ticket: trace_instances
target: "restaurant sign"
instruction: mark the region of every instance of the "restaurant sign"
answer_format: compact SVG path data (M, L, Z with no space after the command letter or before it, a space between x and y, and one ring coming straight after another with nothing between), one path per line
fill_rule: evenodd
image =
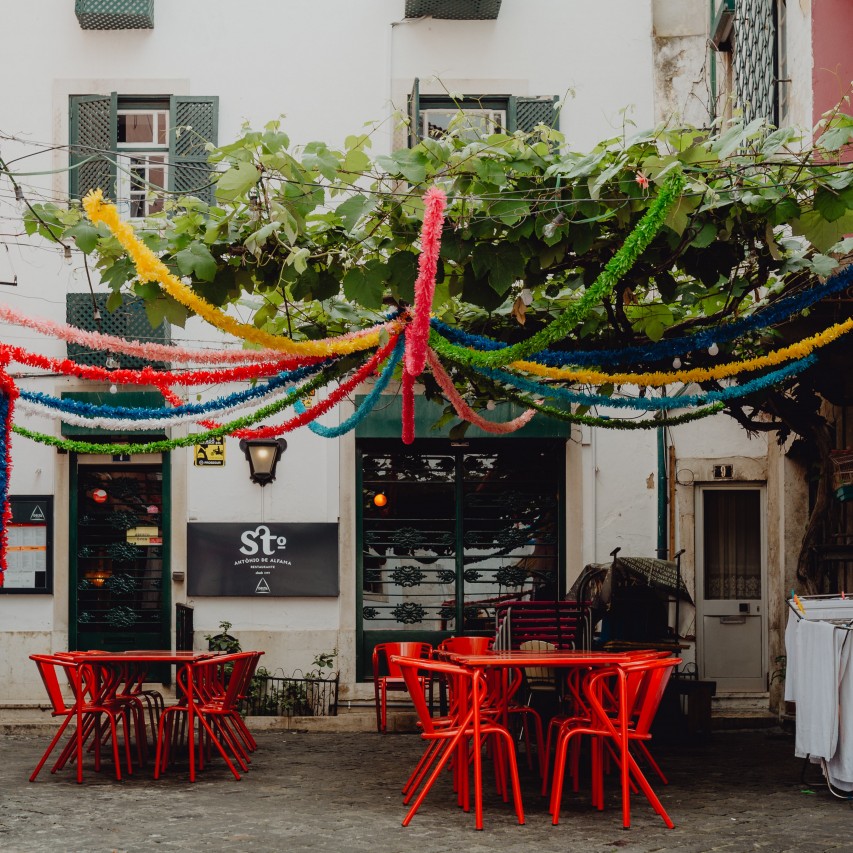
M189 596L302 596L334 597L339 593L338 570L338 525L331 523L189 523L187 541L187 591Z

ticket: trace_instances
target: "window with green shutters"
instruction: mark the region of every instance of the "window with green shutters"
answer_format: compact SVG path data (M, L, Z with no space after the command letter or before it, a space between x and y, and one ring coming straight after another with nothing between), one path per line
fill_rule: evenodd
M155 212L157 206L147 196L163 182L168 192L195 196L209 203L213 201L210 166L207 161L206 143L218 141L218 96L125 96L112 93L108 95L75 95L70 97L70 194L72 199L80 199L93 189L100 187L109 198L116 199L121 195L125 203L121 208L129 216Z
M558 127L557 96L526 97L502 94L464 95L460 98L421 93L419 79L416 77L408 102L410 123L409 128L409 146L413 146L426 137L439 137L451 127L460 132L476 137L484 133L513 132L520 130L527 132L533 131L537 125L543 124L552 127Z
M132 296L123 295L121 303L114 311L108 311L107 305L112 293L69 293L66 297L66 322L85 331L96 331L132 340L165 344L171 343L169 325L164 321L156 328L151 328L143 301ZM68 342L67 357L78 363L110 368L140 369L150 363L145 360L122 354L92 349ZM150 365L157 368L166 368L165 364L154 362Z

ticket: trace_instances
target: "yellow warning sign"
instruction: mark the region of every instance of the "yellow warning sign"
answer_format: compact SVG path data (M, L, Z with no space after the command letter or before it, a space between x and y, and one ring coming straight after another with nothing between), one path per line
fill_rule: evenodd
M225 438L220 436L207 439L200 443L194 445L194 466L217 467L223 467L225 464Z

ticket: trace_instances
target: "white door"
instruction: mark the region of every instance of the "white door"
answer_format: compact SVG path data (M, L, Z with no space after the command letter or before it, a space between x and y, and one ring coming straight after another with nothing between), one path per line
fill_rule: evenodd
M766 560L764 493L762 486L733 485L705 486L697 490L698 505L696 509L697 657L701 678L717 681L717 692L762 692L767 689L766 676L765 570Z

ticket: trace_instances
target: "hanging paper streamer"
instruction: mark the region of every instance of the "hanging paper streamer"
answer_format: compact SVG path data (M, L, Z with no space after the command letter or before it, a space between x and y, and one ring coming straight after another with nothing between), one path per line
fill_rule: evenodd
M75 400L58 398L44 393L20 390L20 408L47 416L59 417L69 424L127 430L139 430L174 426L184 423L197 421L209 414L225 414L253 405L286 386L310 376L320 369L318 364L284 372L264 384L204 403L180 403L170 409L147 407L129 407L91 404Z
M402 439L404 444L410 444L414 439L414 383L425 366L430 317L434 293L446 196L439 188L433 187L424 195L425 211L421 234L421 252L419 258L419 272L415 284L415 296L411 322L405 332L405 355L402 382Z
M718 403L680 415L674 416L659 413L652 418L645 418L636 420L616 419L603 416L597 417L572 413L537 401L532 401L519 394L510 393L506 394L508 399L562 421L609 429L624 430L637 430L676 426L701 419L721 412L724 408L724 403ZM676 404L673 399L674 408Z
M679 198L684 185L684 176L679 170L669 175L658 196L596 279L577 302L571 306L558 318L526 340L497 351L486 352L471 350L451 343L434 331L430 335L430 344L438 355L456 363L481 367L500 367L529 356L564 338L618 282L632 267L663 225L668 214Z
M170 295L194 313L218 328L241 339L274 349L296 354L325 356L352 353L372 348L378 344L381 331L399 329L398 321L391 321L365 331L359 331L318 341L296 341L276 336L250 325L241 323L198 296L178 279L159 258L137 236L129 223L122 221L115 206L104 201L102 191L98 189L87 194L83 201L84 208L92 223L106 225L132 259L141 282L156 281Z
M830 277L825 283L801 293L782 298L748 316L732 322L704 329L690 336L662 340L654 344L610 348L601 350L545 351L534 353L529 360L556 367L565 365L599 367L610 365L627 365L665 360L707 348L714 343L727 343L748 333L772 326L810 307L820 301L845 290L853 284L853 264ZM433 318L432 325L440 334L453 342L480 350L504 350L508 345L490 338L469 333Z
M388 384L398 363L402 358L405 344L404 337L400 336L397 344L380 376L375 383L372 389L352 415L335 427L328 427L313 421L308 423L308 428L317 435L327 438L336 438L350 431L360 424L374 408ZM301 414L307 410L302 400L297 400L294 405L296 412Z
M14 362L68 376L73 376L89 380L122 384L145 385L169 384L192 385L214 384L224 382L251 380L275 375L283 370L307 364L322 364L330 359L317 356L302 358L290 358L271 363L250 364L210 370L162 371L146 366L138 370L128 369L109 369L96 366L82 365L68 359L56 359L29 352L21 347L0 345L0 349L5 350Z
M601 385L611 383L658 387L675 382L688 383L726 378L776 365L794 358L804 358L815 350L832 342L853 329L853 317L829 327L823 331L799 342L770 352L765 355L739 361L725 363L708 368L695 368L686 370L662 371L639 373L609 373L592 370L547 367L535 362L525 361L514 362L511 367L542 377L572 381L583 384Z
M508 434L516 431L528 423L536 412L530 408L521 415L510 421L502 423L491 422L477 414L464 400L455 387L451 378L443 369L436 355L432 350L427 349L427 362L444 394L450 401L459 416L485 431L492 434Z
M421 250L418 261L419 271L414 288L414 302L411 321L406 331L405 369L413 378L417 378L424 368L426 361L426 351L429 334L430 314L434 297L442 227L446 202L446 194L437 187L431 187L424 196L425 211L421 234Z
M561 400L571 404L617 408L630 408L649 411L686 408L739 399L790 379L817 362L817 356L811 355L787 366L745 383L698 394L683 394L667 397L618 397L574 391L530 380L505 371L484 369L477 372L491 379L514 387L526 392Z

